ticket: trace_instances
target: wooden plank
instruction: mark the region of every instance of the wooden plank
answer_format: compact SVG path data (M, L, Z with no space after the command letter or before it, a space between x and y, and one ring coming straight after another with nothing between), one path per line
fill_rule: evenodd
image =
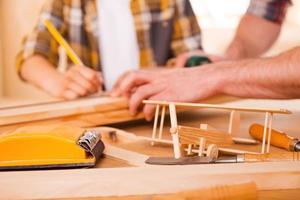
M153 197L152 199L155 200L182 200L186 199L207 200L220 200L229 199L250 200L256 200L258 192L257 191L256 184L252 182L248 182L250 183L237 184L229 185L220 185L204 189L200 189L190 190L179 192L174 194L164 195L158 195Z
M152 200L183 200L187 199L206 200L226 200L230 199L249 200L257 200L258 194L255 183L251 182L247 183L228 185L218 185L213 187L182 191L174 194L142 195L121 196L101 197L96 198L98 200L147 200L145 199ZM76 198L78 200L90 200L95 198ZM70 200L70 198L62 198L65 200Z
M181 144L199 144L199 140L202 136L203 137L205 138L207 143L221 145L231 145L232 143L232 138L228 133L224 133L220 131L209 130L205 130L197 128L191 127L182 126L178 126L179 138Z
M144 119L144 117L143 113L139 113L138 115L134 116L133 116L129 113L128 109L121 109L119 110L112 111L106 112L98 112L94 113L80 114L69 116L50 119L40 120L20 123L0 126L0 133L3 132L15 130L16 128L29 125L44 125L57 124L74 126L81 127L93 127L102 125L106 125L115 123L124 122L135 120Z
M135 152L127 150L120 148L107 144L106 143L104 153L105 155L120 159L124 160L128 162L128 164L136 166L144 166L148 165L144 162L149 158L149 156Z
M294 197L300 196L300 190L298 189L293 189L289 190L259 190L258 193L257 198L259 199L278 200L293 200L296 198ZM135 195L133 196L121 196L115 197L117 196L111 197L99 197L95 198L98 200L144 200L146 199L157 200L154 198L151 199L152 196L146 195ZM76 198L76 200L94 200L94 198L90 198L86 197L88 198ZM74 198L65 198L62 200L74 200ZM231 198L228 199L242 199L233 197ZM159 197L164 196L166 195L159 195ZM174 198L171 200L175 200Z
M107 112L119 110L124 110L128 108L127 100L123 98L101 97L94 97L92 98L82 99L71 101L55 102L33 105L18 106L12 107L0 108L0 125L6 125L27 122L37 121L49 119L66 117L76 115L92 113L101 112Z
M125 168L103 169L52 170L47 171L0 172L0 188L1 198L6 199L20 198L33 199L72 198L106 196L115 196L138 195L156 194L173 193L189 189L206 188L222 184L239 184L252 181L255 182L259 190L282 189L295 189L300 188L300 166L298 162L270 162L266 163L216 164L181 166L137 167Z
M191 103L172 102L162 101L148 100L144 100L143 103L147 104L162 105L169 106L167 105L172 104L179 107L188 107L207 108L215 109L228 110L234 110L248 112L267 112L281 114L291 114L292 112L286 109L268 108L261 108L255 107L257 108L245 107L231 106L227 106L215 104L209 104Z

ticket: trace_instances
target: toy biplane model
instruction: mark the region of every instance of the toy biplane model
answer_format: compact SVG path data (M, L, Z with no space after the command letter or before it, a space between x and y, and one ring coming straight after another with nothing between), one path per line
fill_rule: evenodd
M146 163L153 164L183 164L187 161L188 164L204 163L203 159L207 158L204 162L211 161L215 161L218 157L219 150L226 152L238 154L265 155L270 152L270 146L272 130L272 120L274 114L291 114L290 110L282 109L253 108L218 105L210 104L188 103L172 102L162 101L144 100L143 103L147 104L151 104L156 106L151 142L153 146L155 142L173 144L174 158L150 158ZM182 126L178 124L176 108L214 109L230 111L230 117L228 131L226 132L218 130L206 124L200 124L200 128L196 127ZM262 139L260 152L255 152L226 148L226 145L229 146L234 142L245 143L243 144L259 143L255 140L244 138L234 138L233 136L239 131L240 123L240 112L249 112L264 113L265 115ZM170 140L163 139L163 129L167 108L169 112L171 125L170 132L172 139ZM196 153L198 156L191 158L191 155L195 155ZM160 123L158 128L159 119L160 115Z

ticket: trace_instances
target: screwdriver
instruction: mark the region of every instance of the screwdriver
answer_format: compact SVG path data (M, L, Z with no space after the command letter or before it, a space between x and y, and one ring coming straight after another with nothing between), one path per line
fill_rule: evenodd
M270 144L277 147L285 149L289 151L298 152L300 152L300 140L292 137L283 132L282 132L272 129L271 132L271 139ZM249 134L254 138L260 141L262 141L263 140L264 126L259 124L252 124L249 129ZM267 132L268 134L268 130L267 128Z

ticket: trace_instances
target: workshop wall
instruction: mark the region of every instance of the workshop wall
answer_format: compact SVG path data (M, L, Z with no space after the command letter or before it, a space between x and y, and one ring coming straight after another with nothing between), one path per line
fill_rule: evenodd
M26 33L30 32L33 26L36 21L41 8L45 0L1 0L1 20L0 18L1 29L2 51L2 64L3 81L2 85L3 89L3 95L6 96L24 98L35 98L46 99L47 97L44 92L38 90L29 84L25 84L21 82L16 74L15 65L15 59L16 55L20 49L22 39Z
M1 22L0 25L0 97L3 96L3 69L2 54L2 39L1 35L2 37ZM1 1L0 3L0 9L1 7ZM0 11L1 13L1 8ZM2 18L1 15L0 17Z

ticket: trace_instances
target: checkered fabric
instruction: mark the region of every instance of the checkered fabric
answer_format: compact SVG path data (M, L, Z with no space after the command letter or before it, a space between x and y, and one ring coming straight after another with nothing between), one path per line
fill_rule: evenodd
M131 8L134 19L138 44L140 52L140 63L141 67L166 64L167 60L181 53L197 49L201 49L201 36L199 27L191 6L189 0L131 0ZM19 71L23 61L29 57L38 54L44 56L56 67L58 63L58 44L51 36L43 24L44 19L49 19L68 42L82 60L85 65L97 70L101 70L101 64L98 43L99 28L97 21L97 15L96 0L48 0L42 10L37 24L31 34L24 38L23 47L17 58L17 67Z
M266 19L273 22L280 24L282 23L286 14L287 7L291 4L291 1L289 0L251 0L250 5L247 11L247 13L249 13Z

